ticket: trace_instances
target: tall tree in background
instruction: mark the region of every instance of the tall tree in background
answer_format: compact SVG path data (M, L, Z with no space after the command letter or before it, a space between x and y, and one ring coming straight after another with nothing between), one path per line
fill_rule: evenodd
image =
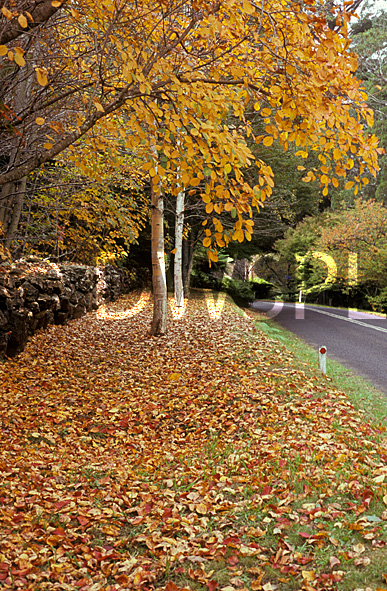
M368 103L374 112L375 120L374 130L380 140L380 144L387 152L387 62L386 58L387 44L387 11L378 9L371 2L366 2L360 14L359 20L354 22L351 27L352 47L358 55L359 65L357 75L362 81L368 95ZM365 192L367 196L374 197L387 205L387 156L383 155L380 160L381 169L377 177L369 186Z

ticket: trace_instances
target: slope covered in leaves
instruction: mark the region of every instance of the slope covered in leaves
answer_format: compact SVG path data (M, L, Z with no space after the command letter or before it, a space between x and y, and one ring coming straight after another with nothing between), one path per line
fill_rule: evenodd
M0 589L51 589L87 591L129 589L176 591L182 589L213 591L289 589L346 589L346 580L363 582L356 587L385 588L383 561L387 532L386 492L387 458L383 431L365 423L346 398L307 366L296 366L286 349L257 330L252 319L241 315L230 302L200 295L189 300L184 318L171 317L169 335L155 339L147 335L151 309L149 296L132 295L84 318L34 337L22 355L0 366L1 483L0 488Z

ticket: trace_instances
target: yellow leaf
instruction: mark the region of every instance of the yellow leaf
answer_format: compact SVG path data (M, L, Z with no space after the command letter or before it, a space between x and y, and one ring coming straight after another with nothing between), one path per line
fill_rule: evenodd
M335 148L333 152L334 159L336 160L340 160L341 156L341 153L339 149L337 148Z
M387 506L387 493L384 497L383 495L383 501Z
M22 14L20 14L18 18L18 21L21 27L23 28L27 28L28 25L26 17Z
M100 103L96 100L93 101L96 108L99 112L105 112L105 110L101 103Z
M8 48L4 45L0 45L0 56L2 57L7 54L8 50Z
M48 142L44 144L44 148L48 150L52 148L53 144Z
M266 136L263 140L263 144L267 147L271 146L273 143L273 137L269 136Z
M327 56L330 63L334 63L335 59L335 54L332 49L329 49L328 52Z
M336 178L332 178L332 183L335 188L337 188L339 185L339 183L337 179Z
M265 108L261 111L261 115L264 117L268 117L271 113L271 109L267 108Z
M231 172L232 168L230 164L228 163L227 163L224 169L227 174Z
M205 209L208 214L212 213L213 209L214 208L213 203L209 203L207 204Z
M156 175L156 171L154 167L152 167L149 171L149 175L152 177L154 177Z
M181 376L181 374L179 373L173 373L168 376L168 378L169 380L174 381L178 380Z
M48 82L47 76L45 72L42 68L36 68L35 71L36 69L37 78L39 85L44 86L46 86Z
M36 120L36 124L39 125L43 125L45 121L45 119L41 117L37 117Z
M1 10L3 14L7 19L11 20L13 17L12 13L6 8L4 7L2 7Z
M302 576L307 582L311 582L315 580L315 572L314 570L310 571L307 571L303 570L302 572Z
M238 230L237 233L237 239L239 242L243 242L244 240L244 236L245 238L243 230Z
M352 181L348 181L345 185L345 189L347 190L351 189L354 185L354 182Z
M171 254L175 254L177 252L177 248L173 248L175 249L171 250Z
M211 238L209 237L205 237L203 241L203 245L206 249L207 248L211 246Z
M52 4L53 7L60 7L61 5L63 3L57 0L53 0L51 4Z
M16 50L15 53L14 60L18 66L23 67L25 64L26 63L22 53Z
M196 511L201 514L205 515L207 512L207 508L205 504L201 503L200 502L197 506L196 504Z
M133 585L135 586L139 586L142 581L142 575L141 573L137 573L134 578L133 581Z
M185 186L189 184L190 180L190 176L186 173L185 172L182 176L182 184Z
M243 11L248 15L250 15L254 13L255 12L255 8L252 5L249 0L243 0Z

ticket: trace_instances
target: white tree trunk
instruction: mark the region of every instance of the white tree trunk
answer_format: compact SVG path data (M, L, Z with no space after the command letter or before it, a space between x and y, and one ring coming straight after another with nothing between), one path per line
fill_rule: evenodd
M184 222L184 207L185 195L184 191L180 191L177 196L176 203L175 226L175 245L174 268L174 287L175 307L184 307L184 294L182 272L183 238Z
M159 188L155 189L152 184L151 195L152 193L151 214L151 241L152 263L152 272L153 294L154 301L153 310L153 319L150 331L150 335L164 335L167 331L167 293L165 263L164 252L164 207L163 196Z

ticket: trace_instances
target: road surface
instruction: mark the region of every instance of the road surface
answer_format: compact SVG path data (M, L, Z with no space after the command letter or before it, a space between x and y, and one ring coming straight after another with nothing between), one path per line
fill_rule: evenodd
M336 360L371 382L379 389L387 394L387 320L385 315L376 315L334 308L291 303L256 301L252 305L253 309L262 312L299 337L317 349L323 345L327 347L327 357Z

